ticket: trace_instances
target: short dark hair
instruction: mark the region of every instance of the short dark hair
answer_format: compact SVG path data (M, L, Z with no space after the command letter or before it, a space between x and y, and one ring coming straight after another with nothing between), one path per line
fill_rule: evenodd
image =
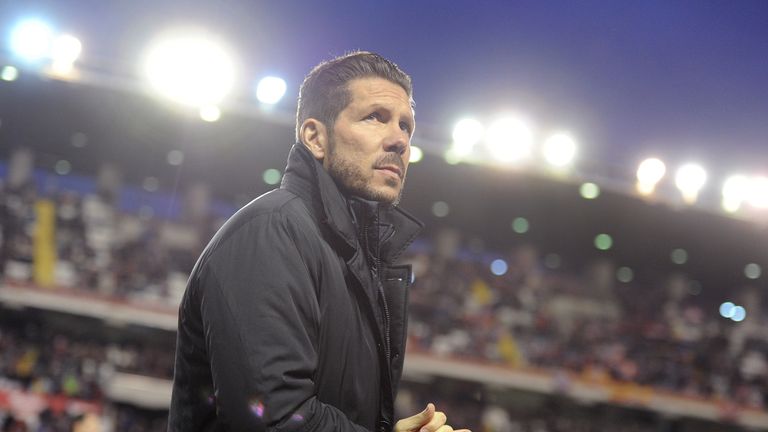
M379 77L398 85L404 89L413 107L411 78L394 63L377 54L365 51L355 51L321 63L312 69L305 78L300 88L296 120L296 141L300 141L300 127L306 119L314 118L325 124L331 133L333 126L339 113L346 108L351 101L351 97L348 87L349 82L355 79L371 77Z

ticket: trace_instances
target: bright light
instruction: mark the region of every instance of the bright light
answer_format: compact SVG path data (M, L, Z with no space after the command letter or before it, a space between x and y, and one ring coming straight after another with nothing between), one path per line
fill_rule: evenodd
M511 225L514 232L521 234L527 233L529 231L530 227L529 221L523 217L518 217L513 220Z
M458 121L454 127L452 136L453 140L452 151L456 156L463 157L471 154L475 145L483 138L485 132L484 127L480 122L474 119L469 118Z
M52 30L48 25L38 20L28 20L20 23L13 31L11 35L11 50L18 56L30 61L40 60L46 57L50 54L52 39Z
M273 168L271 168L264 171L263 176L263 180L266 184L271 185L276 185L281 182L282 175L280 171Z
M14 67L9 65L4 67L0 73L0 79L7 81L14 81L18 78L19 74L18 69Z
M761 176L753 178L751 182L749 194L749 202L753 207L764 209L768 208L768 177Z
M579 191L581 196L585 199L590 200L598 198L600 194L600 190L599 186L590 182L588 182L581 185Z
M732 213L738 211L742 204L749 194L751 185L749 180L746 176L740 175L733 175L726 180L723 186L722 193L722 206L724 210Z
M616 272L616 276L619 281L623 283L627 283L631 282L634 278L634 273L632 269L628 267L619 267Z
M744 307L740 306L735 306L733 309L733 313L731 319L736 322L740 322L744 320L746 317L746 311Z
M71 164L69 161L65 160L60 160L58 161L57 161L54 167L55 172L60 175L66 175L70 173L72 168Z
M507 273L508 269L508 264L502 259L495 259L491 264L490 268L492 273L497 276L501 276Z
M731 302L725 302L720 305L719 310L720 315L725 318L732 318L734 314L734 312L735 304Z
M271 76L267 76L260 80L257 86L256 94L257 98L261 103L271 105L275 104L280 101L286 92L287 88L286 82L282 78Z
M152 86L163 95L182 104L198 107L219 104L232 88L235 78L235 68L232 58L224 48L208 35L191 35L166 38L154 43L148 52L144 66L144 71Z
M221 112L219 108L213 104L209 106L204 106L200 108L199 113L201 119L207 122L215 122L219 120L221 116Z
M613 240L611 236L607 234L603 233L597 235L594 240L594 244L597 249L605 251L610 250L613 245Z
M528 126L518 119L505 118L495 121L488 129L486 135L486 142L493 157L502 162L515 162L530 156L532 150L533 140L532 133Z
M58 73L65 74L70 72L75 62L79 57L82 51L82 45L79 39L71 35L61 35L54 40L51 55L53 63L52 64L52 70Z
M641 194L646 195L652 194L658 183L664 176L666 172L666 166L662 161L656 158L648 158L641 162L636 173L637 179L637 189Z
M572 163L575 157L577 148L575 140L570 135L562 133L555 134L545 141L543 149L544 156L548 163L556 167L561 168L566 166Z
M760 278L762 272L761 268L758 264L754 263L750 263L745 266L745 268L744 273L747 278L752 279L756 279Z
M446 202L442 201L438 201L433 204L432 209L433 215L439 218L445 217L449 214L450 210L449 206Z
M686 250L681 248L676 248L671 252L670 257L671 261L676 264L681 265L685 264L688 259L688 254Z
M701 166L691 163L681 166L677 171L675 179L675 184L682 193L684 201L689 204L693 204L697 200L699 192L705 183L706 183L707 177L706 171Z
M411 146L410 148L410 152L409 163L416 163L420 162L423 158L423 152L420 147L415 146Z

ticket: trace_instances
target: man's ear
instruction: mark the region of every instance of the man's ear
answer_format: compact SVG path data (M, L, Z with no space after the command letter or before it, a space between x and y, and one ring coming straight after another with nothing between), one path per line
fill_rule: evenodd
M301 141L310 151L318 161L323 162L329 150L328 146L329 144L328 136L326 126L318 120L313 118L309 118L304 121L301 126L299 136Z

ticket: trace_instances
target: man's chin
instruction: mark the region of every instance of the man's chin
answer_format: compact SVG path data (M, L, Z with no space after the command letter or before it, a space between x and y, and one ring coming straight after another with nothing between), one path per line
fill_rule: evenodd
M358 195L363 198L371 201L375 201L383 204L390 205L395 205L399 203L401 194L399 189L389 188L384 189L368 189L362 192Z

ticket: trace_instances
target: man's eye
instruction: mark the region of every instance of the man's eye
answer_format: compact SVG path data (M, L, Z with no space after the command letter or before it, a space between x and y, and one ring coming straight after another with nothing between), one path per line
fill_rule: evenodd
M374 112L365 117L366 120L376 120L380 121L381 120L381 116L378 112Z
M400 128L404 131L406 131L409 135L412 131L412 129L409 123L405 122L400 122Z

